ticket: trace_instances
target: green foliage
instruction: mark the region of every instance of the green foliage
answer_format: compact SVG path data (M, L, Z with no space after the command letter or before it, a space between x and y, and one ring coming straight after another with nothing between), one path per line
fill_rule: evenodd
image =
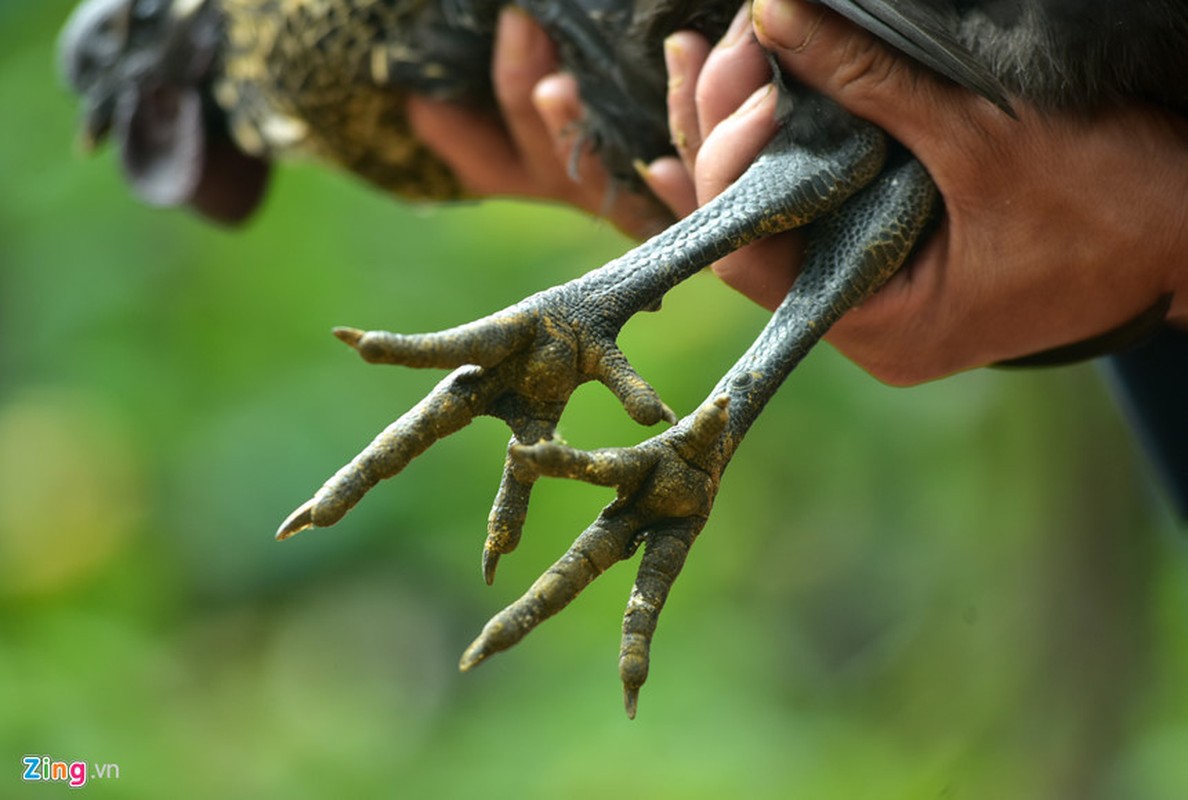
M270 534L285 515L440 376L366 365L328 334L335 323L415 332L461 323L598 265L627 246L604 226L565 211L505 203L432 210L399 205L342 177L307 165L281 168L263 214L243 231L222 232L184 214L147 210L128 195L111 152L86 161L71 154L74 104L53 78L52 40L70 4L51 0L0 6L0 96L7 120L0 144L0 739L0 794L12 795L24 753L120 765L121 778L88 784L91 797L447 797L1174 798L1188 794L1188 635L1186 558L1091 368L1026 374L983 371L906 391L882 387L825 348L791 378L727 471L716 510L668 604L637 722L622 715L616 669L619 622L634 566L612 570L560 617L470 676L455 673L457 656L485 621L544 569L610 498L602 489L556 483L541 485L521 550L505 559L495 588L482 585L478 558L507 434L479 421L370 495L340 526L277 545ZM674 291L663 311L633 321L621 342L679 413L693 408L763 323L764 315L705 275ZM588 386L562 422L564 436L578 447L631 443L644 437L603 390Z

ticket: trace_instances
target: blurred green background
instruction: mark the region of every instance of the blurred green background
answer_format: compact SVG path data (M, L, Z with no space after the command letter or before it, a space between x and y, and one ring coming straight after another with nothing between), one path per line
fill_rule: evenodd
M0 796L51 795L65 787L21 783L23 754L119 765L119 780L91 780L84 791L96 797L260 797L1047 798L1183 798L1188 790L1188 556L1091 367L1030 374L981 371L910 390L884 388L824 347L803 365L757 426L726 475L718 505L665 611L637 721L625 720L617 678L618 629L634 566L616 568L517 648L464 677L455 660L489 616L520 594L610 498L608 491L553 481L540 487L521 550L504 560L494 588L482 584L478 559L507 434L483 419L374 492L339 526L275 544L275 526L376 432L427 392L440 375L365 365L328 334L336 323L417 332L461 323L603 263L627 244L604 226L573 213L509 203L430 210L394 203L341 176L305 164L280 168L263 214L234 234L138 204L121 183L111 151L89 160L72 151L76 109L53 74L53 39L71 3L4 0L0 15L0 467ZM635 320L621 337L625 351L682 414L692 409L761 326L765 315L705 275L674 291L662 312ZM586 388L563 421L566 439L579 446L629 444L645 438L602 389Z

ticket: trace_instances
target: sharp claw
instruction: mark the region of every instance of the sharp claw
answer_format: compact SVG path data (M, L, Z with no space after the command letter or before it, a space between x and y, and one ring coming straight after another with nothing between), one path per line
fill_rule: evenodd
M460 671L467 672L479 664L487 658L490 653L486 648L483 642L483 636L480 636L478 640L471 644L462 655L459 664Z
M302 531L314 526L313 516L314 500L310 499L303 504L293 512L289 516L278 529L275 540L282 541Z
M514 551L520 540L528 509L529 501L535 478L517 467L513 458L509 454L501 480L499 489L488 518L488 534L483 548L482 569L485 582L489 585L493 584L496 568L501 556ZM529 438L539 435L550 435L556 422L541 426L525 427L517 431L517 437L521 435ZM514 448L518 439L514 436L508 448Z
M349 327L335 327L332 332L341 341L355 349L358 349L359 343L365 334L365 332L361 330Z
M645 426L652 426L661 421L666 421L673 425L677 420L675 413L653 393L645 395L627 398L623 400L624 407L630 417L636 422Z
M484 579L487 585L493 585L496 571L500 557L499 553L489 549L485 548L482 555L482 570Z
M661 402L663 419L671 425L674 425L678 423L679 419L675 412L666 404L662 403Z
M638 704L639 691L638 688L630 688L624 687L624 702L625 708L628 718L633 720L636 716Z

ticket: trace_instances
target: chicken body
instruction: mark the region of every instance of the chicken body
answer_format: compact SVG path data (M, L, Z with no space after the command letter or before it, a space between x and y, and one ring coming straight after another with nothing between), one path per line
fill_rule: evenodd
M388 191L414 199L448 199L460 195L456 178L411 131L404 107L409 93L459 101L495 113L489 65L496 18L506 0L87 0L66 28L62 41L64 72L91 109L103 109L100 135L113 127L126 162L136 163L141 140L130 137L119 119L133 114L158 85L201 96L207 137L228 133L241 155L269 159L297 153L333 163ZM847 16L927 66L1005 106L1011 94L1047 108L1090 110L1103 104L1138 97L1188 113L1188 5L1175 0L824 0L824 4ZM695 29L715 41L737 9L737 0L513 0L544 26L558 47L562 67L577 78L587 110L583 136L622 188L643 191L631 165L671 152L666 124L662 40L677 29ZM127 171L132 184L148 202L168 205L191 200L195 173L219 167L192 163L173 174L173 192L146 186L134 166ZM152 138L173 140L180 150L195 150L191 128L154 125Z

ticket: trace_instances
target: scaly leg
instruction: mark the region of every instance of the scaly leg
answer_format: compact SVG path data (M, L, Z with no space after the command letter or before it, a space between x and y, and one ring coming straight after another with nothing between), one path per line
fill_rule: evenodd
M661 610L691 546L704 525L718 489L721 474L752 423L792 369L841 315L875 290L903 263L934 212L938 195L925 170L913 159L890 169L847 204L812 228L803 273L753 345L720 381L704 405L674 427L634 447L580 451L549 441L511 447L511 458L533 474L575 479L617 488L618 496L571 547L524 595L493 618L462 656L461 667L465 671L493 654L514 645L541 622L561 610L603 571L644 545L644 552L624 618L620 668L628 716L635 717L639 689L647 678L651 640Z
M276 536L281 540L309 527L333 525L380 480L394 476L435 441L466 426L476 415L496 416L510 425L513 445L549 439L572 392L586 380L602 381L621 401L631 417L642 424L677 420L652 387L637 374L615 343L619 330L637 311L657 307L667 290L735 249L762 236L803 225L835 209L878 174L886 156L886 139L875 127L849 117L820 97L802 95L799 109L793 108L796 98L784 97L788 123L742 177L717 199L624 256L587 275L535 295L489 317L446 331L415 336L341 329L335 333L370 362L456 369L422 401L390 426L282 524ZM491 583L499 557L513 550L518 543L535 475L509 457L490 518L483 558L483 577ZM798 110L814 124L796 124ZM828 119L828 130L815 121Z
M533 486L540 475L557 475L619 487L619 497L525 596L494 618L462 658L463 670L516 642L541 621L560 610L602 571L646 545L625 621L621 668L629 714L634 714L639 688L646 677L651 636L666 596L711 508L722 470L753 420L795 364L845 310L875 288L902 263L935 203L935 189L918 163L904 163L875 180L886 158L886 138L874 127L849 117L820 97L803 94L796 98L783 95L781 132L736 183L714 201L621 258L581 278L540 293L484 319L443 332L411 336L340 328L336 334L370 362L456 369L423 400L390 426L283 523L276 536L283 539L309 527L333 525L380 480L393 476L437 440L464 427L478 414L504 419L514 433L500 489L490 517L483 557L483 576L490 583L500 556L516 548ZM620 328L635 312L656 307L671 287L751 240L819 220L812 230L804 273L758 340L713 393L713 401L665 433L632 448L583 454L550 442L563 408L577 385L593 379L602 382L619 398L632 418L646 425L676 417L614 343Z

